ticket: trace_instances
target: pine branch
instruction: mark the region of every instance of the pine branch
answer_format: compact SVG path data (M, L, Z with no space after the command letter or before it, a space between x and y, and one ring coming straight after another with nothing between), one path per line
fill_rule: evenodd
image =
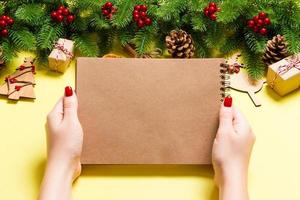
M44 15L44 11L42 7L38 4L27 4L20 6L17 10L15 14L16 18L19 20L29 24L33 24L37 25L41 24L41 19Z
M125 0L120 0L116 3L116 7L119 8L120 8L117 13L113 16L112 23L112 24L118 28L123 28L129 24L132 20L132 16L133 8L135 4L135 1Z
M248 7L250 3L249 0L226 0L220 5L221 9L221 12L217 13L218 17L217 19L218 21L226 24L232 22L238 18L243 12L247 11L247 7Z
M192 33L192 35L196 49L196 57L201 58L206 58L210 56L210 50L207 46L204 40L203 41L203 37L202 33Z
M300 52L300 33L298 29L298 31L296 30L286 29L283 31L284 35L284 36L288 44L288 50L291 54L295 54Z
M3 49L3 54L1 55L1 59L7 63L11 62L13 59L13 58L17 56L15 51L14 50L13 46L8 40L4 40L1 45L2 51Z
M61 25L56 25L52 26L51 24L46 24L44 25L43 25L39 33L38 32L37 41L38 47L41 49L52 49L54 44L63 34L63 29Z
M247 70L250 77L254 79L259 79L264 75L265 71L265 66L263 62L260 54L256 54L251 51L252 50L247 47L243 47L241 50L243 60L245 64Z
M97 43L99 47L99 53L101 57L110 52L112 48L114 39L114 33L111 31L106 31L108 32L103 32L98 34L98 43Z
M155 33L154 29L150 27L149 29L148 27L143 29L142 29L137 32L133 40L132 41L135 46L136 46L136 50L139 55L141 55L145 53L150 50L151 45L154 38L153 35Z
M187 5L185 0L173 0L169 1L161 0L159 2L160 7L157 12L156 14L158 19L160 19L164 21L169 21L172 19L179 19L180 17L180 13L185 10Z
M193 28L194 31L199 31L204 32L208 29L207 28L206 22L208 21L204 19L203 15L201 16L196 15L196 16L191 17L191 24Z
M257 53L262 53L264 52L267 41L267 38L257 34L250 30L246 30L244 34L244 38L246 43L252 52Z
M96 13L94 13L88 18L89 24L94 30L99 31L110 29L111 27L108 21L102 17L100 17L100 15Z
M71 36L71 38L75 43L75 49L79 51L81 56L92 57L97 57L98 55L99 50L97 44L94 39L87 35L79 35L75 34Z
M228 55L230 55L236 51L240 48L241 44L243 41L241 35L235 34L233 35L228 37L225 41L220 48L220 50L223 54Z
M99 0L76 0L76 3L77 7L81 9L82 10L91 10L98 11L102 8L101 7L104 3L104 1L102 0L102 2L99 2Z
M13 44L17 49L22 50L28 51L35 50L36 48L36 39L34 35L30 32L26 30L20 30L18 31L10 30L9 37L13 43Z

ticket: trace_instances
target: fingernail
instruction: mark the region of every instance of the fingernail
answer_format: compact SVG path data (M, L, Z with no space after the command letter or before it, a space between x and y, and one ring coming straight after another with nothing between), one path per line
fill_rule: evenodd
M73 92L72 87L68 86L66 87L65 88L65 96L68 97L72 96L73 94Z
M232 105L232 97L229 96L225 98L224 101L224 106L227 107L231 107Z

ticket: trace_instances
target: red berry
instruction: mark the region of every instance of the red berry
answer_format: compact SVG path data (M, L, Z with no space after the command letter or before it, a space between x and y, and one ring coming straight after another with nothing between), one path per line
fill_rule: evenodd
M260 12L259 15L260 20L261 19L265 19L267 16L267 14L263 12Z
M253 29L254 32L258 32L259 30L258 26L254 26Z
M58 10L63 10L65 7L62 5L58 7Z
M255 22L253 20L249 20L248 22L248 26L249 28L253 28L255 26Z
M145 24L149 26L150 25L152 24L152 20L150 18L146 18L144 22L145 22Z
M240 67L237 67L237 65L234 69L235 74L236 73L239 73L240 71Z
M51 18L54 20L56 20L58 15L59 14L55 11L54 10L51 14Z
M3 29L1 32L1 36L3 37L7 37L8 35L8 30L7 29Z
M135 21L138 21L140 18L139 14L134 14L133 17Z
M107 16L109 13L109 11L105 9L106 10L102 10L102 14L105 16Z
M58 15L56 18L56 19L58 22L62 22L64 19L63 15Z
M7 25L7 24L4 20L0 20L0 26L1 28L5 28Z
M69 15L69 13L70 13L68 8L64 8L62 11L62 14L65 16Z
M147 6L145 5L140 5L140 11L145 12L147 11Z
M269 18L265 18L264 21L265 26L266 25L270 25L271 24L271 20Z
M210 14L208 10L207 9L204 13L206 17L207 15L207 18Z
M62 15L63 14L63 10L61 9L60 9L56 11L58 15Z
M211 7L213 6L209 7L208 11L209 9L209 13L213 14L214 13L217 11L216 7Z
M6 21L8 16L4 15L0 18L2 18L2 20Z
M217 6L215 2L210 2L209 5L209 7L217 7Z
M6 22L10 25L14 24L14 19L11 18Z
M136 5L134 8L134 10L140 11L141 6L140 5Z
M261 35L266 35L267 33L267 29L265 28L261 28L259 32L260 32Z
M258 22L259 18L260 17L257 16L253 17L253 19L255 22L256 24Z
M133 13L134 14L139 14L139 11L138 10L134 10Z
M112 19L112 15L113 16L111 12L108 16L107 14L107 19Z
M140 19L141 20L138 20L137 24L139 28L143 28L145 26L144 21Z
M73 23L75 19L75 16L73 15L68 15L67 18L67 22L69 23Z
M257 21L257 26L263 26L264 25L264 21L260 19Z
M147 16L146 12L140 12L140 17L142 18Z
M113 4L110 2L106 2L105 5L106 8L112 8Z
M215 14L211 14L213 15L210 15L210 19L213 21L216 21L217 17Z

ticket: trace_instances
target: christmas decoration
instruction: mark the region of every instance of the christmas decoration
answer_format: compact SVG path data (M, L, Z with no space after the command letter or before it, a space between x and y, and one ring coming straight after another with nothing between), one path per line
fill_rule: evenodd
M164 52L169 48L163 45L166 37L172 29L182 29L189 33L194 40L194 57L213 57L215 52L220 52L220 56L230 55L238 51L242 53L244 66L251 78L260 79L265 73L265 65L263 61L263 57L267 40L272 39L273 35L281 34L289 45L287 53L292 54L300 53L300 20L299 3L295 0L284 1L272 0L265 1L261 0L254 1L246 0L226 0L207 3L202 1L178 0L167 1L163 0L147 1L138 1L127 0L117 1L103 0L57 1L41 0L37 1L19 0L11 0L0 3L0 16L10 16L15 22L2 33L8 37L2 37L0 27L0 46L4 50L1 58L7 63L12 61L18 51L35 51L38 63L45 64L55 42L61 37L74 41L75 50L80 56L89 57L95 57L102 56L112 51L116 44L123 46L129 43L134 44L138 58L158 48ZM252 13L257 13L264 10L252 19L248 20ZM103 10L111 11L112 17ZM109 10L110 5L118 11ZM104 5L108 5L105 10L100 8ZM56 15L51 12L55 11Z
M165 40L168 51L174 58L191 58L194 56L195 48L193 40L190 34L182 30L172 30L168 36L166 36Z
M246 93L247 93L249 97L252 101L255 106L257 107L261 106L261 102L260 101L255 94L259 92L263 87L265 81L261 79L255 80L248 76L247 72L246 71L243 67L243 65L239 61L242 55L238 54L233 56L227 61L227 65L232 66L239 66L239 72L237 73L233 73L231 74L229 79L230 84L230 88L239 92Z
M204 8L204 12L203 10L205 16L209 18L210 20L215 21L216 21L217 17L216 12L220 12L221 11L221 7L220 9L215 2L210 2L208 6Z
M274 36L273 39L268 41L267 44L265 52L263 58L264 63L268 66L281 60L289 55L288 52L287 42L286 42L284 37L281 35L276 35L278 36Z
M102 12L103 16L104 16L108 19L112 19L113 14L116 12L116 8L114 7L113 3L109 2L107 2L102 6L101 10L102 8Z
M14 19L8 16L4 15L0 16L0 36L3 37L7 37L9 33L9 29L8 31L9 26L13 25L14 23Z
M73 57L74 43L73 41L65 39L59 39L55 45L54 48L48 58L49 62L49 68L55 71L63 73L66 71L69 66L70 62L71 62Z
M69 10L69 8L63 6L59 6L57 10L53 11L51 14L51 18L55 21L60 23L64 21L69 24L73 23L75 19L75 15L71 14Z
M270 18L268 18L266 13L265 12L261 12L256 16L255 16L250 20L248 20L248 27L252 29L253 31L262 35L266 35L268 32L267 26L271 24L271 22Z
M35 94L33 89L35 84L34 76L35 72L35 66L33 65L34 61L32 58L25 58L24 62L20 67L16 69L16 72L10 75L5 78L5 84L3 84L0 88L0 95L4 95L8 97L8 99L13 100L19 100L21 97L34 99L35 98Z
M295 55L285 58L280 61L273 64L268 67L267 80L268 85L277 93L282 96L283 96L299 88L300 82L300 54L295 54Z
M146 5L136 5L134 8L133 15L133 19L136 23L139 28L142 28L146 26L150 26L152 23L151 17L150 19L147 13L147 9L148 9Z

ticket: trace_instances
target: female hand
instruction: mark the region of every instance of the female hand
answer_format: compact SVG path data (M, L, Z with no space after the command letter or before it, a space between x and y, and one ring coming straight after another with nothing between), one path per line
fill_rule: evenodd
M83 131L77 115L77 106L78 108L77 98L71 87L65 87L65 96L60 99L47 117L47 126L46 124L47 132L47 165L40 195L40 200L52 199L63 200L70 199L71 188L72 182L81 174L81 166L80 159L82 150L83 138Z
M220 110L219 128L213 146L213 164L215 172L215 179L221 191L220 196L223 196L222 199L239 200L243 200L248 198L247 189L247 177L249 161L255 140L255 136L252 131L246 119L236 107L232 107L232 98L227 96ZM241 190L237 191L239 187ZM235 190L231 192L230 190Z

